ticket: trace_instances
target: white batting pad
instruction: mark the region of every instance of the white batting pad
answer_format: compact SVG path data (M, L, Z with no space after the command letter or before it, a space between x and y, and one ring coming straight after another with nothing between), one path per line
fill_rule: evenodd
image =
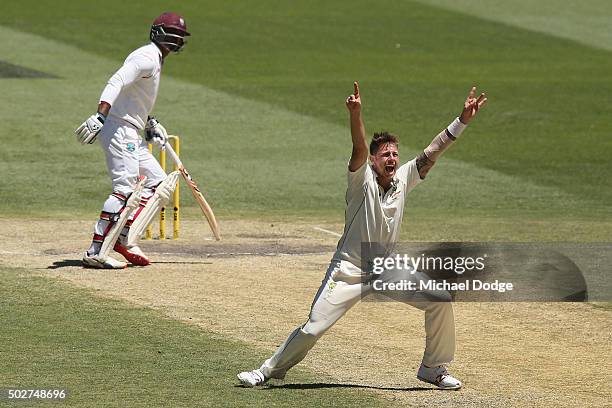
M146 229L160 209L168 204L170 198L173 193L177 183L179 175L179 171L174 171L167 176L167 177L157 188L154 195L150 198L147 204L136 219L133 222L129 230L127 241L127 246L131 247L137 244L138 241L144 233Z
M127 200L126 205L117 222L112 227L104 239L104 241L100 250L98 257L103 260L107 258L111 249L117 240L123 228L131 216L137 209L141 199L142 193L146 179L144 176L138 183L135 188L134 191Z

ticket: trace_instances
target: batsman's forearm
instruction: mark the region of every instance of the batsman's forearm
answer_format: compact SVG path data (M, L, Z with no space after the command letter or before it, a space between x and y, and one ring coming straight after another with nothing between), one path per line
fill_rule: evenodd
M108 116L111 106L108 102L102 101L99 104L97 111L99 113L103 115L106 117Z

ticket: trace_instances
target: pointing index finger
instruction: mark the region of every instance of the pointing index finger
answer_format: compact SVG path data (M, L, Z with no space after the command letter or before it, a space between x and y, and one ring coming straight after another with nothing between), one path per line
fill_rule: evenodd
M354 93L355 97L358 97L359 95L359 86L357 81L355 81L354 84Z

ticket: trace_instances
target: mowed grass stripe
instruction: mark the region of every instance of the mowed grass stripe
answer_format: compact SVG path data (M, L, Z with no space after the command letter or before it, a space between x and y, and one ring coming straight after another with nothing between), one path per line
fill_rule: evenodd
M203 186L214 207L221 215L262 214L341 215L345 183L346 162L350 151L349 128L260 102L213 90L201 85L164 77L156 112L172 132L183 136L183 161ZM7 50L3 56L7 61L35 69L45 70L62 78L50 81L5 80L2 85L15 99L1 113L3 139L10 140L0 152L2 173L12 175L3 179L0 185L2 196L10 198L1 205L14 213L47 216L58 214L90 215L96 212L109 191L103 155L98 145L81 146L74 139L73 130L93 109L104 81L117 67L117 62L96 56L58 42L0 27L0 34L12 42L22 44L21 49ZM445 156L429 177L425 187L421 187L410 198L412 208L430 211L446 210L451 203L457 212L494 214L498 211L518 211L540 213L554 210L558 216L575 214L575 209L597 207L589 199L579 198L552 187L547 187ZM494 136L472 134L471 128L454 150L476 148L480 139ZM411 159L418 151L404 146L401 151L405 161ZM448 121L449 117L440 117L439 126L431 126L430 138ZM337 109L344 116L344 106L340 98ZM193 206L192 200L185 198L182 205ZM181 64L178 57L167 62ZM51 100L53 111L47 110Z
M538 1L522 0L514 0L507 2L493 2L485 0L415 0L421 3L437 6L441 8L471 15L488 20L499 22L520 28L546 33L561 38L568 39L597 48L612 51L612 28L610 24L612 17L612 9L608 0L591 0L580 2L571 2L560 0L542 0Z
M541 185L551 186L598 203L578 210L589 217L593 209L604 210L612 198L611 189L601 189L612 169L607 153L612 147L605 108L610 105L612 54L562 39L415 2L382 0L374 4L365 0L328 2L322 0L287 2L261 0L255 8L245 2L197 1L182 1L180 7L193 34L184 55L168 63L164 72L206 87L260 101L346 127L346 113L341 106L353 79L360 79L367 110L366 123L370 131L386 128L402 135L404 147L421 148L447 119L455 115L468 87L475 82L488 91L491 102L470 133L478 142L448 153L451 157ZM63 0L51 8L33 0L7 4L0 23L68 43L119 63L127 53L145 40L150 20L168 5L160 0L141 5L109 0L103 16L87 13L77 0ZM255 157L258 161L294 159L299 171L322 162L320 156L346 159L346 137L338 138L315 127L307 136L310 149L294 143L294 126L282 130L281 137L288 135L291 149ZM259 134L259 121L274 122L274 118L258 117L237 135L221 135L229 142L241 146L253 141L263 146L272 146L279 141L278 133ZM313 197L319 202L317 188L305 185L306 193L287 205L304 211ZM273 177L287 184L303 181L279 166ZM92 72L84 60L65 58L77 69ZM187 112L205 123L208 119L199 109ZM328 166L313 174L329 180ZM99 81L92 74L90 86L99 94ZM266 191L267 184L260 183L255 192ZM234 112L230 120L240 120L244 115ZM600 15L612 12L612 7L605 5ZM200 106L208 102L202 98L191 102ZM238 153L235 160L246 158Z
M95 407L216 406L383 406L387 404L368 390L338 387L300 388L299 384L286 389L256 390L237 387L236 373L243 369L255 367L261 363L262 353L246 344L221 338L180 322L164 318L157 312L118 301L99 297L89 290L79 289L58 280L32 276L27 270L0 268L3 283L0 288L0 388L65 388L70 392L65 406ZM311 383L314 377L298 367L291 376L295 383ZM317 382L329 380L317 374Z

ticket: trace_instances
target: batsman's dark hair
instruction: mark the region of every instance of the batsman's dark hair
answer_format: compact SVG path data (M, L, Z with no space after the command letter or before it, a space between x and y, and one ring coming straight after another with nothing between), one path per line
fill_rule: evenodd
M378 133L374 133L369 149L371 155L374 155L383 144L392 143L399 146L399 141L398 137L386 131L383 131Z

